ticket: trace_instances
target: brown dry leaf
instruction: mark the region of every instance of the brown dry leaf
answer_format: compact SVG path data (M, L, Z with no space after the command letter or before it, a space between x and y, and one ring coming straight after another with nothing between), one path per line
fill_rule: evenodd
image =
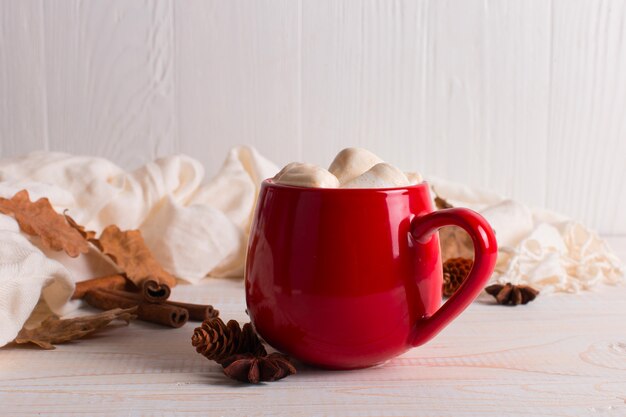
M434 200L437 210L447 209L448 208L453 208L454 206L436 192L435 188L431 186L432 193L436 196Z
M434 199L436 206L438 210L450 208L453 208L454 206L435 192L435 199Z
M58 251L63 250L71 257L77 257L80 253L84 253L88 252L88 244L78 231L67 223L63 215L56 213L47 198L42 198L32 203L27 190L21 190L10 199L0 198L0 212L9 215L13 215L22 230L27 234L40 237L44 245L50 249Z
M64 212L64 216L68 224L76 230L84 239L89 241L94 239L96 235L97 234L93 231L89 231L85 229L85 227L77 223L74 219Z
M164 270L152 254L146 245L139 230L135 230L121 231L116 225L109 225L102 233L99 239L92 241L102 252L109 256L134 284L139 287L147 280L153 280L160 284L172 287L176 286L176 279L171 274Z
M44 349L54 349L54 345L81 338L108 326L111 321L118 320L123 320L128 324L130 320L136 318L135 314L137 307L126 309L122 309L118 308L87 316L65 319L61 319L55 316L47 318L38 327L31 329L22 329L17 336L14 342L20 344L33 343Z
M440 228L439 233L442 262L454 258L467 258L473 260L474 258L474 252L473 243L470 236L460 227L450 226Z
M470 236L462 228L451 226L443 227L439 230L439 236L441 251L441 256L443 262L453 258L467 258L473 261L474 255L473 243ZM435 189L431 188L435 196L435 203L438 210L453 208L454 206L445 199L436 193Z

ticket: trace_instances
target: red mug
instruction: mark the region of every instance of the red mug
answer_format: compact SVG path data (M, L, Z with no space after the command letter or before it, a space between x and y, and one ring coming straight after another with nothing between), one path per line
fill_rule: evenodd
M273 347L306 363L332 369L362 368L383 362L431 339L468 306L481 291L492 272L496 261L497 245L493 230L483 217L468 209L456 208L434 211L427 183L398 188L372 189L339 189L298 187L278 184L266 179L262 184L251 230L246 263L246 303L252 322L260 336ZM442 305L442 266L437 229L450 225L459 226L469 233L474 245L475 261L470 274L455 294Z

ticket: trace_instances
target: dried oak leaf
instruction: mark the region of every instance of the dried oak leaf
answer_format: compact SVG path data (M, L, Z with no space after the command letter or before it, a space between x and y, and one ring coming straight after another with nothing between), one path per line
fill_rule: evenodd
M21 230L29 235L38 236L46 247L58 251L62 250L72 257L76 257L81 253L86 253L89 249L88 243L75 228L68 224L64 216L55 212L47 198L42 198L32 203L27 190L21 190L10 199L0 198L0 212L9 215L13 215L19 225Z
M450 208L453 208L454 206L446 200L437 194L433 187L433 192L435 195L435 199L434 199L436 207L438 210Z
M473 260L474 256L474 252L473 243L470 236L461 228L453 226L444 226L439 231L439 238L441 250L441 256L443 261L454 258L465 258Z
M66 319L61 319L55 316L47 318L38 327L31 329L22 329L17 336L14 342L20 344L33 343L44 349L54 349L54 345L81 338L104 328L111 322L115 320L123 320L128 324L130 320L136 318L135 314L137 307L126 309L117 308L92 315Z
M441 251L441 256L443 261L453 258L468 258L473 261L474 254L473 243L470 236L462 228L451 226L441 227L439 231L439 236ZM454 206L436 193L433 187L432 189L436 199L434 199L437 210L453 208Z
M94 239L95 239L96 233L93 231L85 230L87 229L83 226L77 223L74 219L64 212L64 216L68 224L72 227L86 240L90 241Z
M105 254L110 257L125 274L128 279L134 283L137 287L141 287L142 283L148 280L156 281L158 284L165 285L172 287L176 285L176 279L160 265L146 245L139 230L135 230L121 231L116 225L110 225L104 229L99 239L93 239L92 242Z

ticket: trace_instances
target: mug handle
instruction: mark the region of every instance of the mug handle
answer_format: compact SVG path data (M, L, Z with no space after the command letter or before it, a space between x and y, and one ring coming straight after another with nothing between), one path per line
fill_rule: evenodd
M479 294L491 275L495 266L497 255L497 243L492 228L482 216L471 210L463 208L451 208L437 211L414 218L411 223L410 233L417 244L424 244L429 242L437 230L444 226L457 226L462 228L468 233L472 240L474 248L474 261L473 266L468 276L457 290L433 315L419 319L414 327L409 343L413 346L418 346L425 343L437 334L466 308Z

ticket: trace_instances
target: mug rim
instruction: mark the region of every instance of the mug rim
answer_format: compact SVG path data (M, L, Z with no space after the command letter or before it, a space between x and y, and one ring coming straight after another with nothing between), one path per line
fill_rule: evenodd
M417 184L399 187L371 188L332 188L314 187L300 186L276 183L272 178L268 178L262 181L262 185L268 186L274 188L290 189L294 190L309 191L324 192L328 193L347 192L387 192L402 191L425 188L429 190L429 183L425 180Z

